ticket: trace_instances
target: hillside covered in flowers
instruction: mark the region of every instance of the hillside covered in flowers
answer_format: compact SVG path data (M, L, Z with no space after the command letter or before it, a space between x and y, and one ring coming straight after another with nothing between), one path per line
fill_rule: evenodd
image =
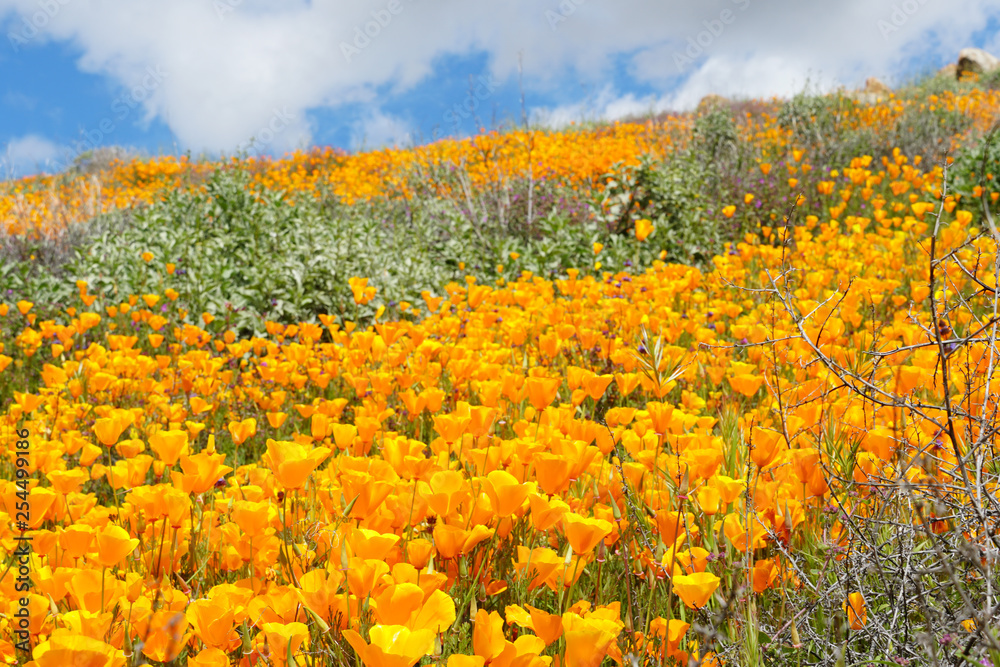
M413 148L349 154L319 149L275 159L241 157L218 162L166 157L0 183L3 265L0 269L0 541L7 565L0 578L0 660L36 667L154 665L589 666L607 665L952 664L1000 659L995 600L998 585L996 415L998 241L989 211L998 197L990 167L1000 154L985 138L1000 108L1000 93L981 82L929 82L868 103L840 95L726 103L683 115L561 131L511 130Z

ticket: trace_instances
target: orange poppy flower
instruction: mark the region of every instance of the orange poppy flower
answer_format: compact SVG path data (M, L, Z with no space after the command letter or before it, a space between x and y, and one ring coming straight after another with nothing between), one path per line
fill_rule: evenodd
M288 415L284 412L267 412L266 415L268 422L272 428L278 429L286 422Z
M205 400L198 396L192 396L190 400L191 410L195 415L204 413L212 408L213 404Z
M97 419L94 425L94 431L101 443L108 447L113 446L121 435L124 430L134 423L135 419L134 414L128 410L116 409L111 411L110 416Z
M611 522L600 519L584 517L572 512L563 515L564 529L567 538L575 554L589 554L600 542L612 532L613 528Z
M423 569L427 566L434 551L434 546L432 542L422 538L408 540L406 544L406 549L407 559L409 563L419 570Z
M428 482L418 482L418 491L428 504L433 512L440 517L446 517L456 510L471 494L467 481L463 475L455 471L445 470L434 473Z
M284 623L271 622L263 624L261 630L270 650L271 658L276 665L286 665L288 656L298 657L304 647L308 647L310 634L308 626L300 622Z
M470 417L463 417L457 414L433 415L433 428L441 437L445 442L449 444L457 442L462 436L468 428L470 421Z
M497 411L493 408L482 406L471 406L469 409L470 420L468 424L468 433L477 438L486 435L490 430L496 418Z
M318 412L311 415L310 428L311 434L314 440L321 441L326 438L330 431L330 418L326 415Z
M113 567L117 565L138 547L140 541L136 538L132 538L128 531L118 526L110 524L95 534L97 552L92 558L103 567Z
M383 534L376 531L364 528L358 528L351 531L347 541L355 556L364 559L375 559L380 560L384 559L401 539L398 535L390 534Z
M407 622L414 613L421 607L424 597L424 591L414 583L400 583L385 587L382 591L372 597L372 605L376 622L382 625L405 625L412 628Z
M526 608L530 615L531 627L535 634L544 641L546 646L553 643L561 637L563 632L563 618L561 615L551 614L527 604Z
M331 426L334 442L338 449L342 451L349 450L359 435L357 429L353 424L342 424L336 423Z
M719 585L721 579L710 572L699 572L688 575L674 575L672 579L672 589L689 608L703 608L707 603Z
M598 375L584 380L583 385L587 394L592 400L597 401L604 395L609 385L614 379L614 375L610 374Z
M235 610L221 599L202 599L193 601L188 607L185 613L194 633L205 645L228 653L240 644L240 638L235 629Z
M86 525L72 524L59 532L58 537L58 542L60 549L62 549L67 557L75 559L83 556L90 550L94 540L94 527Z
M159 662L169 662L174 660L186 646L192 634L188 632L188 622L184 614L176 611L158 611L153 614L148 623L142 650L143 655L152 660Z
M647 412L652 423L654 432L658 435L664 435L670 432L670 427L673 421L674 406L660 402L647 402L646 405Z
M242 444L256 433L257 427L256 419L252 418L248 418L239 422L233 421L228 424L227 428L231 435L233 442L238 445Z
M348 281L355 303L360 304L365 303L365 291L368 284L368 278L351 277Z
M751 458L758 467L763 468L775 460L780 453L788 449L784 436L780 433L773 430L754 427L752 430L752 441Z
M455 526L448 525L443 522L438 522L435 526L433 531L435 551L443 559L453 559L472 550L479 543L493 536L493 530L481 525L477 525L471 530L465 530Z
M503 470L494 470L487 475L484 488L492 503L494 512L501 518L506 518L519 509L524 503L529 491L528 487L521 483L511 474Z
M167 466L172 466L176 464L180 456L188 454L188 432L181 430L167 430L163 431L159 431L149 437L149 443L151 448Z
M483 609L479 609L474 620L473 643L475 654L483 658L488 662L500 655L506 646L506 640L503 633L503 620L496 611L488 612Z
M850 594L843 604L844 610L847 614L850 627L854 630L859 630L863 629L867 621L867 610L865 600L861 592L855 592Z
M621 630L622 623L607 619L590 617L584 618L575 613L568 612L563 615L563 625L566 647L564 662L565 667L598 667L607 655L612 643Z
M734 547L741 551L746 551L749 542L751 550L766 546L767 529L756 519L752 519L752 534L748 534L746 525L743 523L744 519L739 513L733 512L725 516L722 523L722 530Z
M331 452L330 448L322 447L311 448L305 445L289 441L276 441L269 438L267 442L267 451L262 457L261 461L271 469L280 485L286 489L301 489L317 466L325 460Z
M225 460L225 454L217 453L201 452L191 456L181 456L180 461L182 472L175 471L171 473L172 480L176 488L189 494L202 494L215 486L217 482L234 469L221 463Z
M89 612L96 613L101 612L125 593L125 585L114 576L111 572L88 569L82 569L76 571L65 584L65 589L78 609Z
M445 591L435 590L425 597L424 590L415 584L403 582L386 588L380 595L375 597L376 616L383 625L403 625L412 630L427 629L437 633L446 631L456 621L456 610L454 601Z
M696 494L697 503L702 512L707 515L713 515L719 512L721 508L721 494L716 487L707 485L699 488Z
M551 378L529 377L525 382L529 400L536 411L541 411L552 404L556 397L563 380L559 378Z
M688 533L697 534L698 530L694 515L690 513L681 514L681 512L660 510L656 512L655 518L662 540L666 546L681 545L689 537Z
M688 550L676 552L675 557L677 562L682 565L687 573L704 572L708 564L708 559L709 553L705 548L695 546ZM665 556L664 561L667 560Z
M366 561L356 557L348 558L347 570L347 577L348 587L351 593L361 600L371 594L380 578L389 572L389 567L384 561L372 559Z
M543 548L530 549L519 545L517 549L517 560L514 567L519 571L521 577L532 576L532 580L529 584L529 591L547 583L549 579L558 574L558 570L565 567L565 560L551 549Z
M206 648L194 655L188 658L187 667L230 667L230 662L228 655L220 649L214 648Z
M126 662L123 652L99 640L66 632L60 633L56 632L46 641L35 647L32 654L37 667L64 667L68 665L84 665L88 667L123 667Z
M538 531L542 531L547 530L558 522L563 515L569 511L569 506L559 498L554 496L548 499L536 493L532 493L528 496L530 507L530 516L533 527Z
M299 592L306 606L321 618L329 620L331 616L331 610L334 600L338 595L338 589L345 579L345 575L340 569L332 572L320 569L316 569L299 576Z
M773 559L758 560L754 564L752 574L754 592L761 593L772 585L778 573L778 571Z
M263 535L270 525L270 517L271 507L267 501L256 502L250 501L238 500L234 502L231 514L232 519L247 536L251 538Z
M349 629L343 631L343 636L357 652L366 667L413 667L423 656L433 652L435 632L425 629L412 631L404 626L394 625L376 625L370 629L369 634L371 643L369 645L356 631Z
M567 456L543 452L536 454L533 458L536 479L538 484L544 492L550 495L557 495L569 488L570 480L573 470L573 461Z
M759 375L748 373L740 374L728 376L727 379L734 390L748 398L753 397L761 387L764 381L764 377Z

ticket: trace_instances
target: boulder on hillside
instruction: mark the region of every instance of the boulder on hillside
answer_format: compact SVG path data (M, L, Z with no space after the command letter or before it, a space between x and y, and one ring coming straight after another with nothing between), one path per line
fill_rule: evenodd
M960 80L966 72L970 72L980 74L985 74L990 73L1000 68L1000 59L984 50L976 48L965 48L960 51L956 69L956 75Z
M845 96L863 105L868 105L875 104L892 94L892 89L886 84L876 77L868 77L863 88L850 91L842 91Z
M865 83L864 92L882 96L889 96L892 92L890 87L879 79L875 77L869 77Z

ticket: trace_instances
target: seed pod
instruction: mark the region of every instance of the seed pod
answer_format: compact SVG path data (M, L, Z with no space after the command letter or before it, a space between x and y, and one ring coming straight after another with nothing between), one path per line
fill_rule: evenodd
M343 515L346 519L350 514L355 504L360 496L360 494L358 494L348 503L344 509ZM342 494L342 503L345 499Z
M622 516L617 504L613 496L609 494L609 501L611 505L612 511L613 516L616 521L620 521Z

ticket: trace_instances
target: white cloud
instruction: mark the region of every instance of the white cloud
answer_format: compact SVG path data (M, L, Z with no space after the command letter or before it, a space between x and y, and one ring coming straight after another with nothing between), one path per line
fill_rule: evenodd
M616 120L653 114L668 110L684 111L694 109L703 97L712 93L734 98L790 97L806 88L824 90L836 87L837 82L822 79L819 75L802 71L792 63L775 56L736 59L714 55L670 93L640 97L632 93L619 94L610 86L605 86L594 99L548 109L537 109L532 120L544 126L561 127L578 120Z
M679 0L508 0L492 3L445 0L177 0L138 3L132 0L0 0L5 40L16 49L34 20L38 34L24 41L54 40L69 43L80 52L79 68L108 76L128 91L144 83L150 68L160 68L167 76L138 102L145 119L159 118L169 126L185 149L231 150L257 135L279 109L287 109L296 120L273 137L269 150L291 149L310 139L307 110L373 100L376 95L399 94L421 82L445 56L488 55L492 75L504 80L515 74L522 56L528 91L583 83L601 91L618 65L656 92L645 98L626 95L579 103L581 113L593 108L609 114L628 114L645 106L692 105L705 92L756 95L787 94L810 79L856 85L872 75L892 80L915 55L950 62L1000 8L1000 0L833 0L823 3L794 0L709 0L696 3ZM702 46L682 72L673 58L693 43ZM395 135L394 123L375 117L369 129ZM42 6L55 6L52 17L38 18Z
M6 106L25 111L33 111L39 103L37 99L17 91L9 91L3 95L2 103Z
M577 102L550 108L535 108L532 117L532 123L553 128L563 127L575 121L615 120L663 111L668 108L668 101L665 97L657 96L638 97L631 93L620 95L611 85L606 85L593 97Z
M374 109L368 117L354 126L354 148L373 149L396 146L403 147L412 144L413 134L411 125L401 118Z
M59 153L59 146L49 140L37 135L29 134L9 141L0 152L0 173L4 176L18 176L22 174L37 171L56 161Z
M821 72L804 71L799 64L778 56L767 56L738 59L726 56L712 56L667 98L669 108L681 110L692 110L705 95L714 94L737 98L777 97L789 97L801 91L807 86L825 90L836 87L838 82L824 79Z

